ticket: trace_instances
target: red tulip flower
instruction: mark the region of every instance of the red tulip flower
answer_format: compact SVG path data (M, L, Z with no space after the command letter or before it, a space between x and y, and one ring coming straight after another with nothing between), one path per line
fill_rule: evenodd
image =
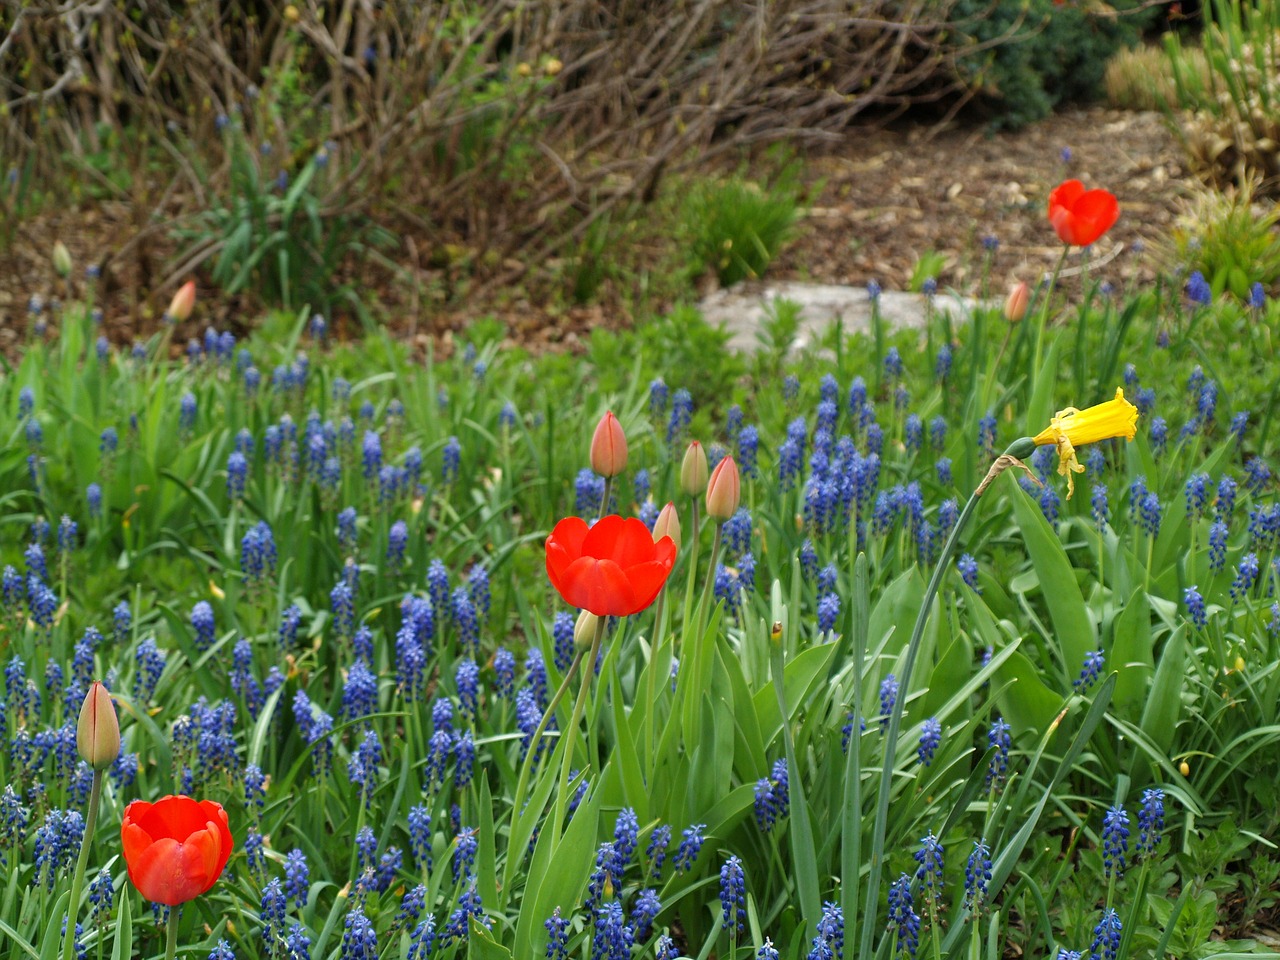
M653 603L671 572L677 552L675 541L665 535L656 542L646 525L638 519L610 515L602 518L591 528L582 518L568 517L558 522L545 544L547 575L558 593L571 606L585 609L598 616L626 616L639 612Z
M172 907L186 902L209 891L219 878L229 858L234 844L225 810L215 801L197 801L187 796L167 796L156 802L134 801L125 808L121 834L124 857L130 879L145 899Z
M1072 179L1064 182L1052 190L1049 196L1048 209L1049 218L1057 234L1064 244L1076 246L1090 246L1114 225L1119 215L1118 201L1114 195L1103 189L1087 190L1079 180Z

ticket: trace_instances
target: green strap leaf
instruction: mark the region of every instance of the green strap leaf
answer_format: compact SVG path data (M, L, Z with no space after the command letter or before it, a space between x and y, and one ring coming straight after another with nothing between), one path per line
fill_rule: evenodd
M1018 488L1011 495L1016 518L1038 579L1042 595L1049 612L1054 634L1050 639L1057 641L1066 678L1079 676L1087 653L1097 647L1094 627L1071 564L1056 533L1050 526L1037 506Z

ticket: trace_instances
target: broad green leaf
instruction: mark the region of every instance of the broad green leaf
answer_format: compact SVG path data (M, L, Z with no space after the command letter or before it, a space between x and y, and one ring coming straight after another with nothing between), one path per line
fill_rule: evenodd
M793 718L801 705L806 701L813 686L823 676L829 661L836 649L835 644L822 644L808 649L789 660L784 668L785 700L790 713ZM754 693L753 701L766 748L779 733L781 722L772 680Z
M973 670L973 650L968 638L963 632L957 632L943 650L928 678L928 684L923 700L922 715L933 716L949 698L953 692L969 680Z
M1055 394L1059 364L1058 358L1064 338L1054 337L1043 360L1041 370L1032 372L1035 377L1035 386L1028 404L1025 422L1025 436L1034 436L1047 427L1053 414L1058 410L1074 404L1055 401Z
M736 727L735 766L740 779L748 781L761 775L768 762L754 703L740 661L729 651L721 651L717 670L723 670L731 687L734 718Z
M914 623L923 599L925 584L917 567L913 567L888 584L881 593L870 614L867 642L867 657L872 660L883 653L895 658L906 647L911 631L905 626ZM867 682L879 683L879 675L873 666L868 672Z
M1113 638L1107 666L1118 673L1115 701L1117 709L1125 713L1136 710L1145 701L1148 683L1154 666L1149 606L1146 590L1138 588L1115 620Z
M815 933L820 907L818 870L810 808L805 796L803 778L789 724L784 722L782 730L792 791L795 801L791 821L791 844L797 889L801 910L811 931ZM780 716L791 716L784 698L787 684L774 684ZM783 652L775 646L772 656L772 673L783 671Z
M12 942L25 953L35 960L40 960L40 955L30 943L16 931L4 921L0 920L0 931L9 937Z
M532 864L536 871L529 874L517 924L516 943L530 943L530 952L522 955L541 956L545 950L546 932L543 924L557 905L567 917L581 900L595 854L600 805L603 792L599 789L592 789L575 812L557 846L552 850L550 843L551 831L545 830L540 833ZM508 858L523 861L522 855L508 851Z
M512 954L508 949L494 940L491 932L473 916L469 920L470 925L467 956L472 960L512 960Z
M126 889L122 894L116 924L111 956L112 960L130 960L133 955L133 945L130 897Z
M46 924L40 948L40 960L57 960L60 955L63 940L60 922L51 922ZM70 897L70 890L56 898L49 916L61 918L66 914Z
M648 801L649 793L645 787L643 769L639 755L625 711L621 691L617 685L613 685L614 731L615 741L611 765L618 771L625 805L632 807L641 823L649 819Z
M1048 608L1054 635L1051 639L1057 642L1066 676L1072 678L1079 675L1087 652L1096 649L1095 631L1073 569L1057 535L1047 522L1037 505L1019 489L1010 491L1016 519L1039 582L1040 591Z
M1040 673L1027 657L1015 650L995 672L995 679L1004 686L997 698L1005 720L1012 726L1015 736L1030 731L1039 734L1046 730L1061 709L1063 700L1040 681Z
M1183 623L1171 634L1164 645L1141 722L1142 729L1154 745L1167 752L1173 742L1182 705L1181 694L1185 673L1187 624Z

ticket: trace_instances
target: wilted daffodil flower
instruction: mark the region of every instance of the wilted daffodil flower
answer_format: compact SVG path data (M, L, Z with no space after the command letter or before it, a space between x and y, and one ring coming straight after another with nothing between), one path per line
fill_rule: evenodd
M1082 445L1119 437L1132 440L1135 435L1138 409L1125 399L1122 388L1117 388L1114 399L1081 410L1071 407L1061 410L1051 420L1050 425L1032 439L1037 446L1052 444L1056 446L1059 457L1058 474L1068 477L1068 500L1074 492L1073 474L1083 472L1085 467L1076 459L1075 448Z

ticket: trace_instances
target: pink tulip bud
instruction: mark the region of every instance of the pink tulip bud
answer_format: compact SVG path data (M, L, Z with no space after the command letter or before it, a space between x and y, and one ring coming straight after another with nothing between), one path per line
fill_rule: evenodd
M682 544L682 534L680 522L674 503L668 502L660 511L653 530L653 536L656 543L664 537L671 537L678 551Z
M109 693L101 681L94 681L85 697L79 716L77 728L77 745L80 756L97 772L109 768L119 755L121 742L117 715Z
M600 420L595 429L590 450L590 459L592 470L599 475L606 477L614 477L625 471L628 460L628 449L625 433L620 423L610 410Z
M194 281L187 281L174 295L166 312L166 316L170 322L176 323L184 321L191 315L196 297L196 287Z
M1004 316L1012 325L1020 322L1025 316L1029 305L1031 293L1030 286L1023 280L1011 287L1004 305Z
M707 483L709 470L707 457L705 451L699 442L695 440L690 443L683 458L680 475L681 489L687 496L696 496L704 490Z
M732 517L737 510L740 502L740 478L736 463L732 456L725 456L717 465L709 480L706 495L706 508L708 516L724 522Z

